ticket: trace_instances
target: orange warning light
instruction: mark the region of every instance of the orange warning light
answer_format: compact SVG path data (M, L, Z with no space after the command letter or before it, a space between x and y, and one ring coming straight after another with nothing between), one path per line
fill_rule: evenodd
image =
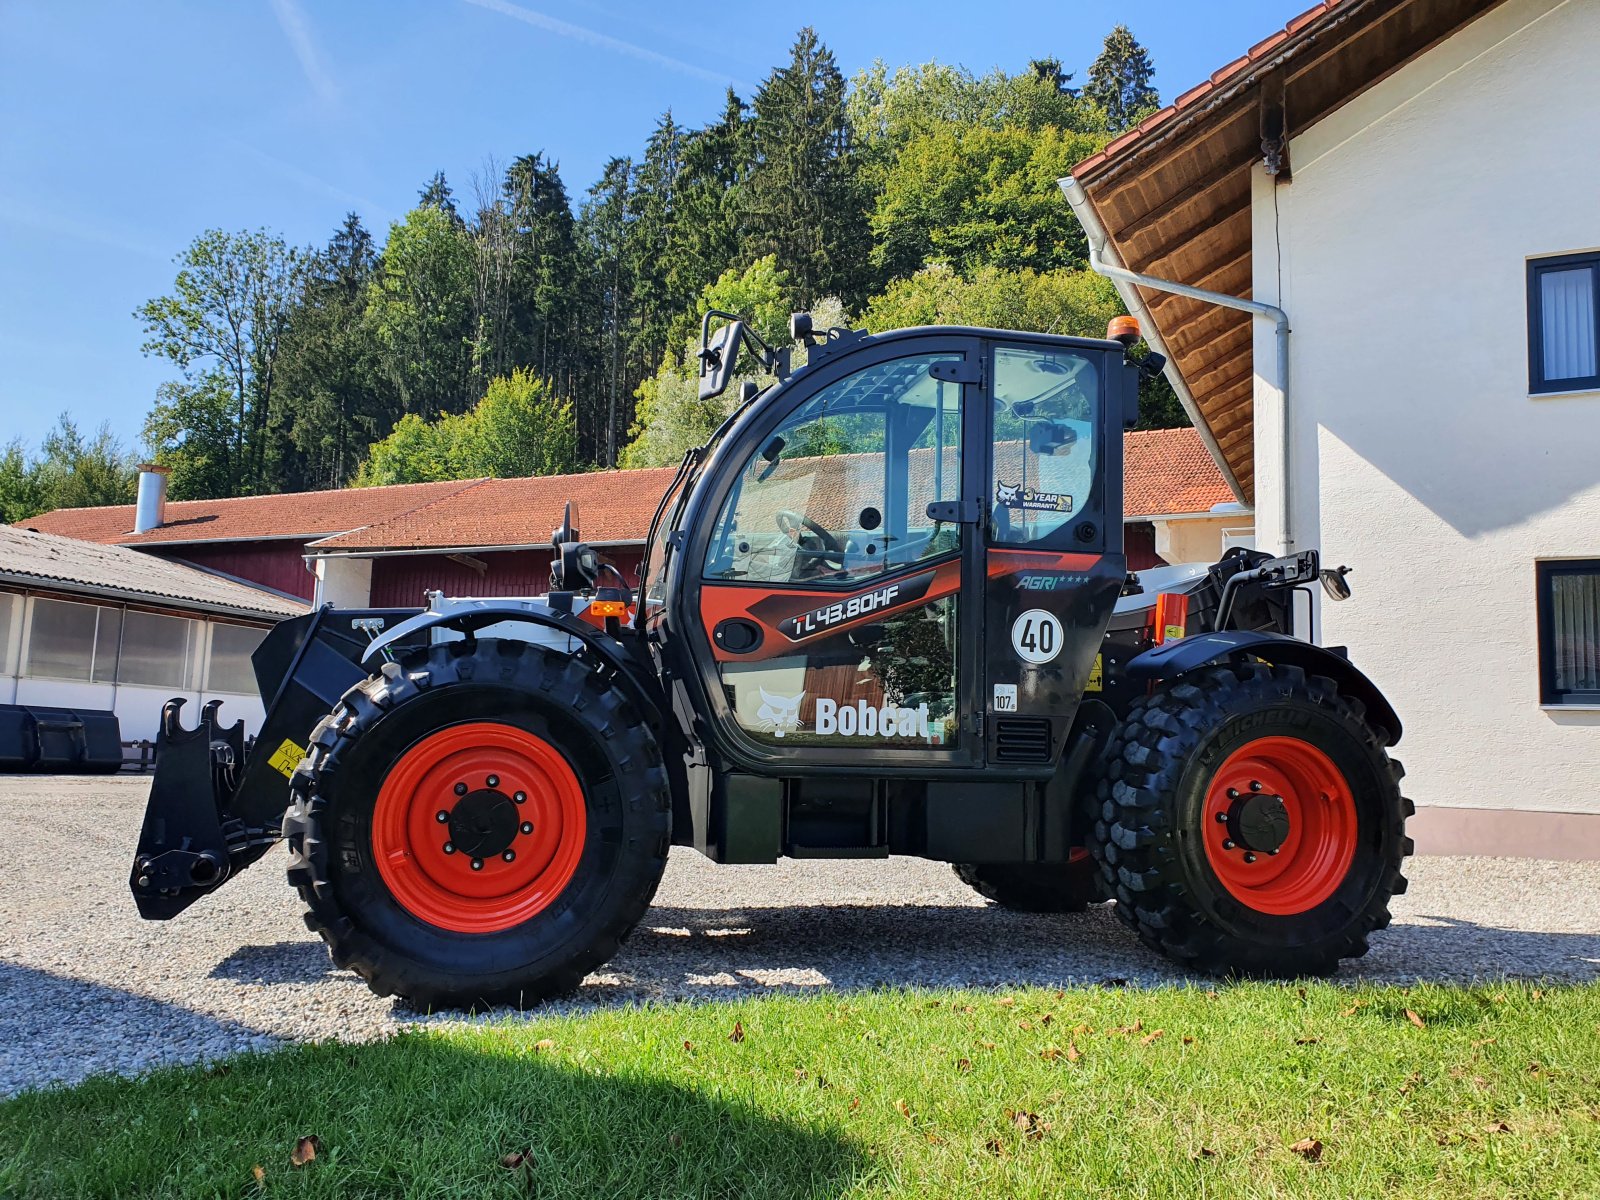
M1138 320L1130 315L1123 315L1112 318L1108 323L1106 339L1120 342L1125 346L1130 347L1139 340L1141 333Z

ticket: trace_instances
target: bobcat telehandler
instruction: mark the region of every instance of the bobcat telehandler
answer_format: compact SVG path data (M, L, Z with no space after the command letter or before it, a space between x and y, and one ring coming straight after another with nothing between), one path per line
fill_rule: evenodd
M742 383L732 414L703 446L688 453L656 511L638 578L632 581L581 541L571 507L554 537L551 593L531 599L432 599L426 610L321 611L277 625L253 658L267 714L253 748L208 705L197 729L184 729L174 700L164 712L155 780L129 882L142 916L170 919L284 840L290 880L337 964L422 1007L528 1002L569 989L610 957L647 909L674 843L726 864L907 854L947 861L980 893L1010 908L1063 911L1108 898L1146 944L1196 970L1275 975L1328 972L1386 924L1410 845L1393 746L1402 730L1392 706L1343 653L1290 634L1313 584L1347 597L1344 569L1321 571L1315 550L1280 558L1236 548L1214 563L1127 573L1122 526L1123 429L1136 421L1139 379L1161 360L1131 357L1138 326L1119 317L1105 341L947 326L868 334L792 321L810 356L799 370L732 314L709 313L702 324L701 396L722 395L747 353L776 384Z

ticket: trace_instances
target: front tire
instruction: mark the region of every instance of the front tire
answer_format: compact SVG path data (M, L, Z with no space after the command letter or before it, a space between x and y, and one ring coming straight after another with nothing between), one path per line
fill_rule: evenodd
M1134 703L1110 746L1098 793L1100 812L1089 843L1122 916L1146 944L1184 965L1211 972L1265 976L1326 975L1343 959L1366 954L1368 933L1389 925L1388 900L1407 886L1400 866L1413 847L1403 828L1414 807L1399 792L1402 767L1388 756L1383 738L1365 721L1361 703L1339 692L1334 681L1291 667L1248 663L1202 670L1161 685Z
M592 659L536 645L490 639L439 644L403 667L394 663L350 691L312 733L310 751L291 781L293 801L284 826L290 857L289 878L307 905L306 924L326 941L335 964L358 972L378 995L396 994L423 1008L530 1003L571 989L611 956L648 907L662 875L670 838L669 788L656 741L616 681Z

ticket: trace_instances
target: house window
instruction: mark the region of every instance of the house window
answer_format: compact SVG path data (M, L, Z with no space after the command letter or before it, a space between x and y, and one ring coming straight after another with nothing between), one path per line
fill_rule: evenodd
M1528 265L1529 351L1530 393L1545 393L1600 388L1600 253L1586 253L1531 260Z
M1541 692L1542 702L1548 705L1573 704L1600 705L1600 560L1579 561L1550 561L1537 563Z
M206 686L207 692L223 692L256 695L256 682L250 656L263 640L267 631L261 628L240 626L216 622L211 625L212 636Z
M117 680L121 684L183 689L191 687L199 622L189 619L129 610L126 615Z
M110 642L113 652L111 671L115 670L114 639L97 637L97 626L100 609L91 605L37 598L33 601L26 662L23 673L35 677L87 682L92 679L105 677L104 667L97 673L95 658L97 648L104 649L105 642Z

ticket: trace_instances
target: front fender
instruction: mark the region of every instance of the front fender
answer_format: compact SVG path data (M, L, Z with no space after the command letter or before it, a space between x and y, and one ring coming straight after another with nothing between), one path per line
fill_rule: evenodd
M1226 630L1192 636L1168 642L1139 654L1128 663L1127 674L1132 678L1148 681L1168 680L1206 666L1251 656L1276 665L1297 666L1309 673L1333 679L1342 692L1363 703L1368 720L1386 734L1390 746L1398 742L1404 729L1398 715L1376 685L1346 658L1326 648L1282 634L1259 631Z
M498 599L461 599L441 601L437 606L409 618L375 638L363 653L362 663L368 665L384 654L387 647L431 629L448 629L467 634L504 622L520 622L548 628L577 640L628 682L635 694L633 698L649 713L652 724L659 724L664 708L658 678L623 643L576 617L536 600Z

